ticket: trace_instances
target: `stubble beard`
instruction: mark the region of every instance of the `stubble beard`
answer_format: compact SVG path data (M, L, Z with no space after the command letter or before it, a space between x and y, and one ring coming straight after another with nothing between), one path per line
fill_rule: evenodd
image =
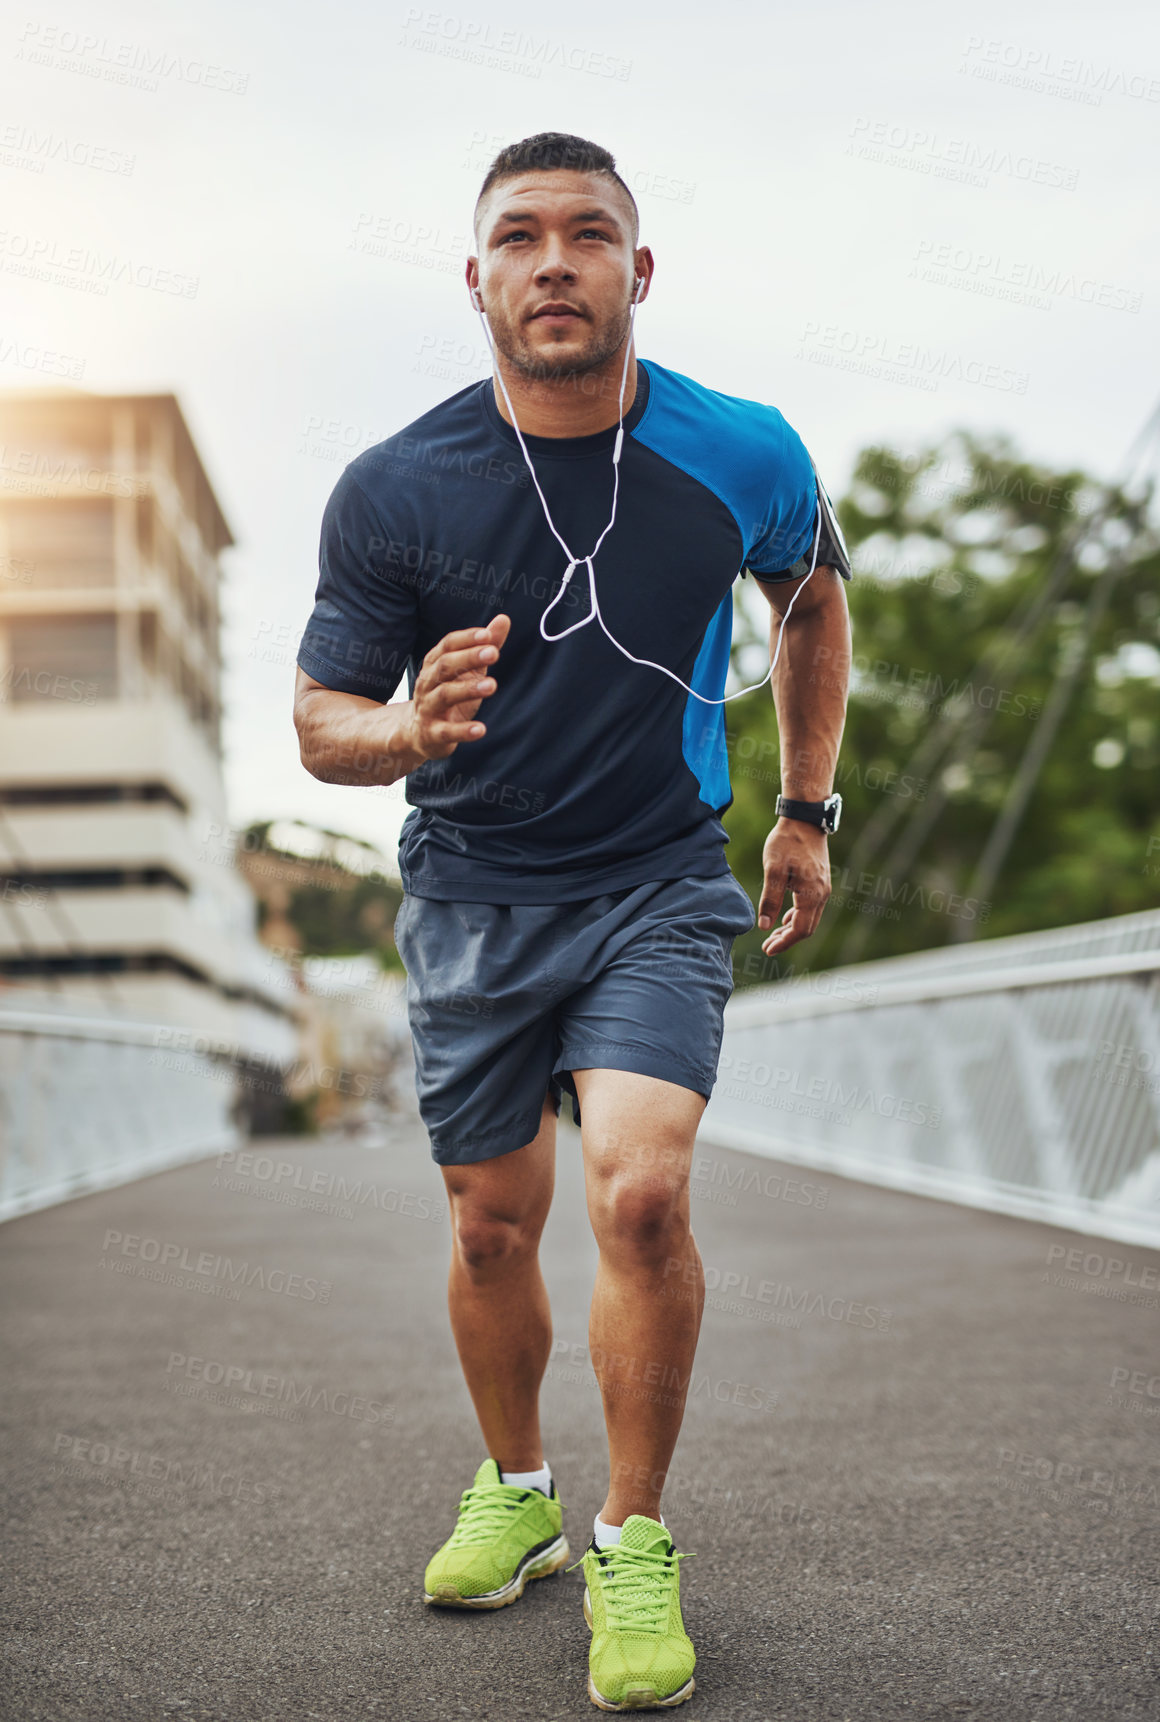
M620 351L630 329L631 319L627 310L623 318L595 333L590 345L582 352L566 359L553 357L550 348L546 352L534 348L522 329L503 321L492 321L491 334L497 349L504 359L529 382L572 382L601 368Z

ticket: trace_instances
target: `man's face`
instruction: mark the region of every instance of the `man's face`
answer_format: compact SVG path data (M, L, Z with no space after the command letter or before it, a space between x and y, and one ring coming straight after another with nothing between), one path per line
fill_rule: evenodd
M478 284L496 346L506 359L529 378L541 379L581 375L598 367L616 354L627 335L637 256L648 257L647 250L634 251L631 207L618 186L608 176L571 170L538 170L497 183L478 210L479 259L469 259L468 283L473 281L472 265L478 260Z

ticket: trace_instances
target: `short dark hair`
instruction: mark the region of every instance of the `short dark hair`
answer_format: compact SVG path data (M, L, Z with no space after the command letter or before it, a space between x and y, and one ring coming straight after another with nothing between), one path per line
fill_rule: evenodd
M496 183L535 170L569 169L575 171L608 175L622 189L632 210L633 224L632 234L634 245L639 235L639 213L631 192L617 171L614 155L602 146L574 135L555 132L543 132L505 146L495 158L488 169L477 199L476 214L483 199Z

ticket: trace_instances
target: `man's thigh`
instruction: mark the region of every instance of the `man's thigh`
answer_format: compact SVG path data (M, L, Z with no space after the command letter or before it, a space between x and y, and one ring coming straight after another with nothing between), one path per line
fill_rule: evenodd
M697 1129L706 1104L704 1096L685 1086L621 1069L575 1069L573 1076L582 1109L582 1150L590 1205L607 1203L618 1190L633 1197L645 1196L687 1212L689 1179Z

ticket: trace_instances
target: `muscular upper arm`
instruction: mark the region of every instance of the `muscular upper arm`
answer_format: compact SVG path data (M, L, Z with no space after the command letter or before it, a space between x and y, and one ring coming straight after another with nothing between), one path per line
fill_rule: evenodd
M296 670L296 677L294 694L295 704L305 694L316 689L324 688L324 684L312 677L299 666Z
M306 702L311 695L319 691L326 692L325 684L318 681L297 665L294 689L293 709L296 725L299 721Z
M827 564L818 566L811 575L807 574L797 578L767 579L748 570L776 616L784 616L792 601L795 616L818 610L830 604L846 604L842 577L836 567ZM800 594L795 601L795 592Z

